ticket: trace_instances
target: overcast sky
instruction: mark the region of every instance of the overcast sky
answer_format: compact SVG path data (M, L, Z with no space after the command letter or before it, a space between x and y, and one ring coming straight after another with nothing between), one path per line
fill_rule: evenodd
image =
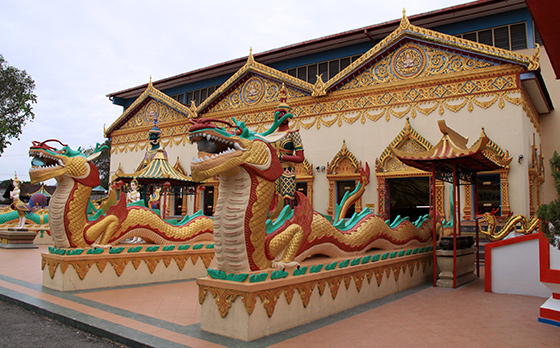
M35 81L38 103L34 105L35 120L25 126L19 141L15 138L0 158L0 181L14 177L14 171L21 180L29 180L30 159L27 152L33 140L58 139L73 148L94 146L98 142L104 142L103 126L109 127L123 112L122 107L114 105L106 98L107 94L146 83L152 75L153 81L248 55L251 46L254 54L276 48L333 34L400 18L404 7L408 16L468 2L464 0L396 0L389 1L369 0L288 0L276 1L256 0L203 1L171 0L52 1L0 0L0 53L10 65L26 70Z

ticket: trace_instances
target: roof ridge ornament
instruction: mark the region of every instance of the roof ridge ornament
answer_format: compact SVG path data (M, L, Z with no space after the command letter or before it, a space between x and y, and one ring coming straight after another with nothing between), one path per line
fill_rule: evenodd
M315 83L313 87L312 96L317 97L326 95L326 85L323 80L322 78L322 74L318 75L316 75L317 78Z
M407 9L403 8L402 13L402 18L399 27L403 30L405 30L410 29L411 25L411 24L406 15L406 10Z
M250 47L250 51L247 61L247 65L253 65L251 64L255 63L254 57L252 51L252 47Z
M540 46L537 42L535 45L536 45L535 50L532 56L530 57L529 62L528 70L532 71L537 70L539 69L540 65Z

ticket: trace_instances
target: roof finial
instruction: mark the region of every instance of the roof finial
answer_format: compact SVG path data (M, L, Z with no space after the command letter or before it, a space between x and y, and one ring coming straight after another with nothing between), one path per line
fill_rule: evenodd
M529 60L529 64L528 69L531 71L538 70L538 69L540 66L539 60L540 58L540 46L537 42L535 45L535 50L533 54Z
M250 51L247 62L248 64L252 64L254 61L254 59L252 51L252 47L250 47Z
M403 8L402 13L402 18L399 26L403 29L408 29L408 28L410 25L410 23L407 17L406 16L406 12L405 8Z

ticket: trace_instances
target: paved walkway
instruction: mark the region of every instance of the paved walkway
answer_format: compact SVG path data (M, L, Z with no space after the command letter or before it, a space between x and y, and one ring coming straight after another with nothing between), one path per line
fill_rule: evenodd
M196 281L171 282L162 284L69 292L60 292L42 287L41 254L48 248L41 245L39 249L0 249L0 298L125 345L135 347L371 347L560 347L560 328L538 322L539 307L547 299L538 297L485 293L483 280L478 280L457 289L434 288L427 284L345 311L300 327L247 343L200 331L200 310Z

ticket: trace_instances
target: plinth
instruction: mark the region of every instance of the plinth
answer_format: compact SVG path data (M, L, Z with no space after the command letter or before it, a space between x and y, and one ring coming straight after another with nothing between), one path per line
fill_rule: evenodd
M30 231L25 228L5 228L0 230L0 248L9 249L31 249L38 248L33 242L36 236L36 231Z
M476 279L474 264L476 256L476 250L475 246L470 248L456 250L456 285L457 287ZM453 288L453 250L436 250L437 260L437 265L440 271L436 285L439 287Z

